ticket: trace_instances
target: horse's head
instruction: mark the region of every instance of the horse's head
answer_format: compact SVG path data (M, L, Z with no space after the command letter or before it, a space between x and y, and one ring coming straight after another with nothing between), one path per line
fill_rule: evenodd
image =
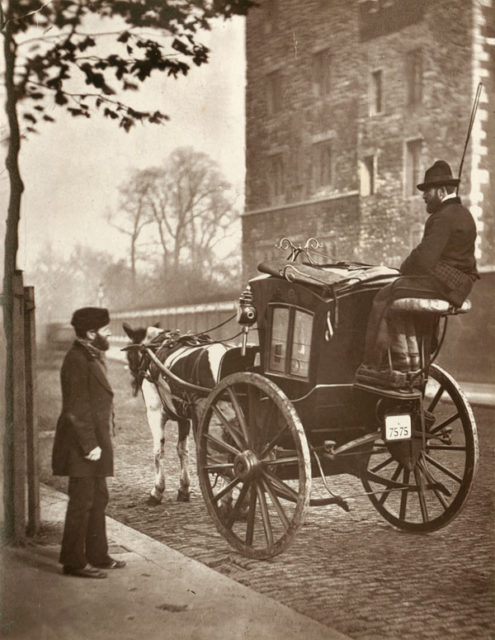
M141 351L137 348L127 348L126 352L129 370L132 377L132 387L134 396L136 395L141 385L147 365L143 358ZM147 328L141 328L133 329L128 323L124 322L123 329L131 341L131 345L138 345L145 344L150 342L159 335L163 333L159 323Z

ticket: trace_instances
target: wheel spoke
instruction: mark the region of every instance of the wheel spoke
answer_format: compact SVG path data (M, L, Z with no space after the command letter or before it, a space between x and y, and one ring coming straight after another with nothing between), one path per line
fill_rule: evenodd
M406 490L401 492L400 509L399 516L401 520L405 520L407 508L408 491ZM409 485L409 481L410 473L408 469L404 468L403 481L405 486Z
M462 478L449 469L433 458L427 454L425 454L425 459L431 464L441 471L446 475L460 484L462 483Z
M376 466L369 470L374 473L382 469L387 466L392 462L393 462L393 458L391 456L385 460Z
M233 463L218 463L212 462L214 463L210 463L203 466L203 469L209 472L218 472L227 470L231 470L235 467Z
M215 449L220 452L228 452L235 456L236 456L241 452L222 440L220 440L214 436L208 433L205 433L204 436L207 440L211 442Z
M217 502L224 496L228 493L241 481L240 478L236 477L217 493L213 495L213 502Z
M466 451L466 447L461 445L434 445L428 444L428 450L443 451L456 451L461 452Z
M263 449L259 457L262 459L266 457L271 451L274 448L282 434L283 434L289 429L289 425L287 423L276 435Z
M241 428L241 430L248 447L251 446L251 440L249 436L249 432L244 413L237 397L234 391L230 386L226 390L233 406Z
M228 420L218 406L216 404L211 407L217 416L221 421L224 427L241 451L247 447L247 444L242 442L241 438L241 434L235 429L231 421Z
M429 405L427 410L431 412L434 410L440 399L445 389L443 385L440 385L432 400Z
M278 458L273 460L269 459L267 460L263 460L264 463L269 465L272 466L278 466L287 464L292 463L298 463L298 458L297 456L294 456L290 457L286 457Z
M400 474L403 467L399 462L391 478L392 481L396 481ZM383 505L387 499L390 495L390 491L386 490L380 497L378 500L379 504Z
M273 492L269 482L265 478L261 478L260 481L264 487L270 498L277 512L279 517L283 524L285 532L289 527L289 521L282 506L275 493Z
M246 536L245 540L247 545L251 546L253 542L254 530L255 519L256 503L256 499L257 493L251 485L250 488L250 501L248 515L246 532Z
M419 467L417 465L414 470L414 474L418 491L419 500L423 522L429 522L429 516L426 502L425 498L424 483L424 478Z
M440 431L445 427L449 425L460 417L458 411L457 413L451 416L450 417L440 424L435 426L436 427L429 432L428 433L432 435L436 434Z
M232 510L225 522L225 526L230 529L232 526L238 513L239 513L250 486L251 483L245 482L240 491L238 497Z
M448 504L439 490L437 486L439 484L429 470L423 460L419 460L418 463L429 483L435 495L444 509L445 511L448 507Z
M271 549L273 546L273 533L271 525L269 513L265 495L263 490L259 482L255 481L256 487L256 492L258 496L263 526L268 549Z
M298 496L297 492L288 485L287 485L280 479L275 475L270 472L264 468L262 471L264 477L269 480L278 492L281 493L283 497L292 501L297 501Z

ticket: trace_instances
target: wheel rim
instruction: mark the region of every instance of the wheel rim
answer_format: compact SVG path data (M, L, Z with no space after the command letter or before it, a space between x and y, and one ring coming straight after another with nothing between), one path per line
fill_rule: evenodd
M305 509L309 501L311 486L310 457L304 429L293 406L281 390L269 380L258 374L242 372L226 377L208 397L198 431L198 475L204 500L218 530L232 546L246 556L260 559L274 556L286 549L302 524Z
M468 497L477 468L479 452L475 420L469 403L454 379L437 365L431 365L422 406L430 413L426 415L426 441L413 468L409 469L393 458L384 442L377 443L370 457L367 468L362 475L362 481L372 503L384 518L399 528L421 532L434 531L448 524L462 509Z

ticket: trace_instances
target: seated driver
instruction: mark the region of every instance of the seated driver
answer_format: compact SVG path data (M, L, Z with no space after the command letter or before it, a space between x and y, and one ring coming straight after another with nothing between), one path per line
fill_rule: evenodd
M401 265L399 278L379 291L374 300L366 331L364 361L356 373L356 382L367 380L375 374L381 379L401 379L396 373L418 370L419 358L411 317L404 314L391 314L389 308L392 301L401 298L439 298L447 300L456 307L460 307L470 292L474 282L478 277L475 256L476 225L470 212L461 203L455 191L460 179L454 178L447 162L438 160L426 171L424 182L416 186L422 193L429 216L426 222L422 240ZM392 355L392 371L387 360L389 347Z

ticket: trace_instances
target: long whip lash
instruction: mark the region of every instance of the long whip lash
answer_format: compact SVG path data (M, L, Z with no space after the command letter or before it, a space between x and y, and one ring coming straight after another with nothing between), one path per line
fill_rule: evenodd
M471 115L464 147L460 165L458 175L459 182L460 182L464 161L467 148L471 134L472 129L476 115L480 99L483 83L480 81L478 85L472 109ZM458 184L456 191L458 193L459 186Z

